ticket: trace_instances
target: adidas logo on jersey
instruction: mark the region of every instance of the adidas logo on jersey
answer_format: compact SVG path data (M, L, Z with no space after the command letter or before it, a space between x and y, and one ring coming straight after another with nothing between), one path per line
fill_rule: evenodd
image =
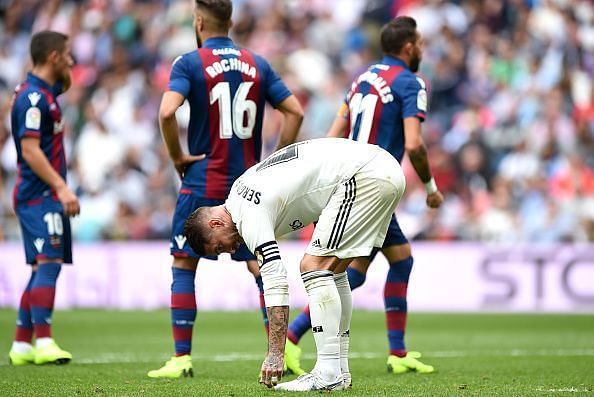
M34 245L39 253L41 253L44 245L44 239L40 238L38 238L33 241Z
M175 241L177 245L179 250L183 249L184 246L187 239L185 236L181 235L176 235L174 238Z
M311 244L312 246L313 247L318 248L322 248L321 244L319 239L314 240Z

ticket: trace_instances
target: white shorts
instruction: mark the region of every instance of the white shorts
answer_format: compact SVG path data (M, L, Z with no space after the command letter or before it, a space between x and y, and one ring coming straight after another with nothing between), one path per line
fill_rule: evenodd
M381 247L384 241L391 217L405 190L405 179L399 163L388 152L380 151L376 157L363 167L349 180L338 187L323 210L315 228L311 241L306 250L307 254L317 256L335 256L341 259L368 256L374 247Z

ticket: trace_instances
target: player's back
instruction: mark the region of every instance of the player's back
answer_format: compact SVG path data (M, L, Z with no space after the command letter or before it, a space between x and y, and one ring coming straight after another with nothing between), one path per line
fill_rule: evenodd
M403 157L405 140L404 134L403 119L409 117L417 117L424 121L427 104L427 96L423 80L414 75L402 60L389 56L385 56L380 63L371 66L354 80L346 98L350 116L345 133L351 139L379 145L390 153L401 163Z
M286 226L291 222L282 222L285 218L300 219L306 224L315 221L338 185L347 181L360 169L378 155L381 150L376 146L364 144L345 139L323 138L293 144L274 153L269 157L251 168L235 182L225 204L232 214L240 214L253 208L259 209L264 208L277 221ZM280 227L277 231L281 235L289 231Z
M170 84L170 89L180 92L188 99L190 106L190 120L188 128L188 147L191 154L207 154L205 160L195 163L187 169L183 184L202 197L224 200L234 180L248 168L259 161L262 143L262 124L266 100L275 106L291 94L264 59L252 53L248 50L237 47L228 37L217 37L206 40L203 47L195 51L184 55L174 62Z
M52 193L50 187L35 173L24 159L21 144L21 139L29 137L40 139L40 147L53 169L66 179L66 163L63 142L64 126L59 105L55 98L61 91L61 84L51 86L46 82L29 72L26 80L15 89L11 111L11 129L17 153L18 174L13 193L14 206L21 203L29 202Z

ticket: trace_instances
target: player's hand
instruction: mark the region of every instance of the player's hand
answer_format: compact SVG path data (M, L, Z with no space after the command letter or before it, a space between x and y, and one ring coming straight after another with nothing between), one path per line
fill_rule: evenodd
M62 203L64 210L64 215L69 216L74 216L80 214L80 206L79 201L76 195L65 185L56 190L56 193L60 202Z
M431 208L439 208L443 202L444 198L442 193L439 190L431 194L427 195L426 202L427 206Z
M179 159L174 161L174 165L178 174L181 180L183 178L187 167L195 162L203 160L206 156L205 154L195 155L185 154Z
M261 369L260 382L270 388L274 386L279 382L282 377L284 365L284 356L268 353L268 354L263 363Z

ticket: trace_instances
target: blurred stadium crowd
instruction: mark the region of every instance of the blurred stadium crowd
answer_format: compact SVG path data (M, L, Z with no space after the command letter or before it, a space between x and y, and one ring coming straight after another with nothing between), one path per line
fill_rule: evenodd
M414 239L518 242L594 241L594 5L589 0L465 0L453 1L377 0L238 0L234 2L232 39L268 59L303 103L306 115L299 140L324 136L354 75L379 57L379 29L392 15L405 14L415 17L426 41L421 73L428 85L430 105L424 132L435 177L447 200L440 211L430 213L425 206L425 193L410 165L406 162L407 192L397 211L403 230ZM76 64L73 70L73 86L61 99L66 120L70 183L80 195L82 214L73 223L75 237L80 241L168 238L178 181L158 132L157 113L161 95L166 86L173 58L196 47L192 24L193 0L63 0L0 0L0 240L19 239L18 223L12 209L11 193L15 178L16 156L10 134L10 98L29 67L28 46L31 33L47 28L70 34ZM279 116L270 108L265 121L265 151L273 149L279 129ZM187 126L188 109L178 112L180 127Z

